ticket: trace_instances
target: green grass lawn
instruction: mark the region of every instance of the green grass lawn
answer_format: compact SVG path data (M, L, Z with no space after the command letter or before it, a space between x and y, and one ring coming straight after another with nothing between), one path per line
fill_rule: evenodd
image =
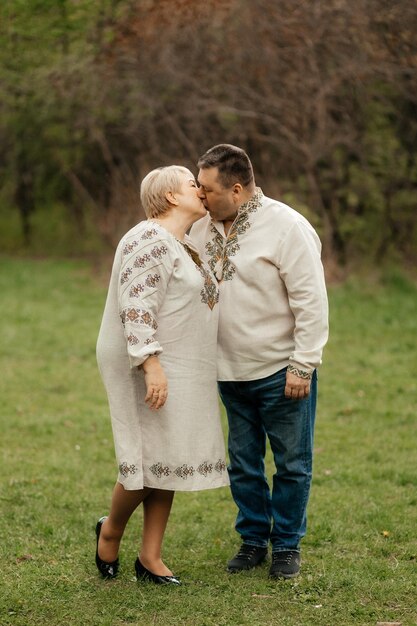
M309 509L309 530L302 546L302 576L292 581L269 581L268 563L248 573L229 576L224 566L240 543L233 527L235 510L227 489L177 495L166 536L165 560L186 583L180 588L166 588L135 582L133 569L141 523L140 512L131 520L121 549L121 576L115 581L101 581L94 565L96 519L107 512L116 472L107 402L95 362L95 343L107 290L85 263L0 259L1 327L0 352L0 410L2 461L0 504L0 624L26 626L46 625L115 626L129 625L250 626L350 626L399 621L405 626L417 625L417 546L416 427L417 387L416 377L417 289L395 273L382 284L363 284L358 280L330 289L331 335L321 370L313 489ZM271 457L267 463L272 476Z

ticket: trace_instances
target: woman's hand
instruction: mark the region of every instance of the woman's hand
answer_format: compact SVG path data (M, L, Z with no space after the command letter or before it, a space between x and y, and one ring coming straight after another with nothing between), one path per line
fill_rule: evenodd
M166 376L158 358L156 355L150 355L145 361L142 366L144 371L144 375L147 394L146 392L145 401L149 406L149 408L157 410L163 406L167 398L168 390L168 385Z

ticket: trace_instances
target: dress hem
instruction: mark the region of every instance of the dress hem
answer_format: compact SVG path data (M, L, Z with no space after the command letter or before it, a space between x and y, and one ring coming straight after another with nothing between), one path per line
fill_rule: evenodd
M224 487L229 487L230 485L228 480L220 484L213 484L205 486L190 486L180 485L176 487L171 487L154 484L144 481L141 486L131 486L131 483L127 486L119 479L116 481L121 484L126 491L131 491L140 490L145 488L154 489L158 489L163 491L186 492L204 491L212 489L216 489Z

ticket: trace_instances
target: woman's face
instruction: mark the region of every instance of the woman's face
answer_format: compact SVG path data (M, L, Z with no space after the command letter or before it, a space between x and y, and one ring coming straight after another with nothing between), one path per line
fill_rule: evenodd
M195 179L190 172L189 175L185 173L181 175L182 179L180 189L175 195L179 203L179 208L184 211L195 221L206 215L207 213L203 203L198 194L197 184Z

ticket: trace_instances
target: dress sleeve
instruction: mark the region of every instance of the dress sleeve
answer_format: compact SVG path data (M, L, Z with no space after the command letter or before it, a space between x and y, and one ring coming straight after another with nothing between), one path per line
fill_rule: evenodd
M132 235L123 241L120 249L121 259L118 293L119 314L123 325L131 368L141 365L149 355L162 353L163 349L158 340L158 312L164 299L168 283L174 267L173 251L170 244L155 228L150 228L142 233Z

